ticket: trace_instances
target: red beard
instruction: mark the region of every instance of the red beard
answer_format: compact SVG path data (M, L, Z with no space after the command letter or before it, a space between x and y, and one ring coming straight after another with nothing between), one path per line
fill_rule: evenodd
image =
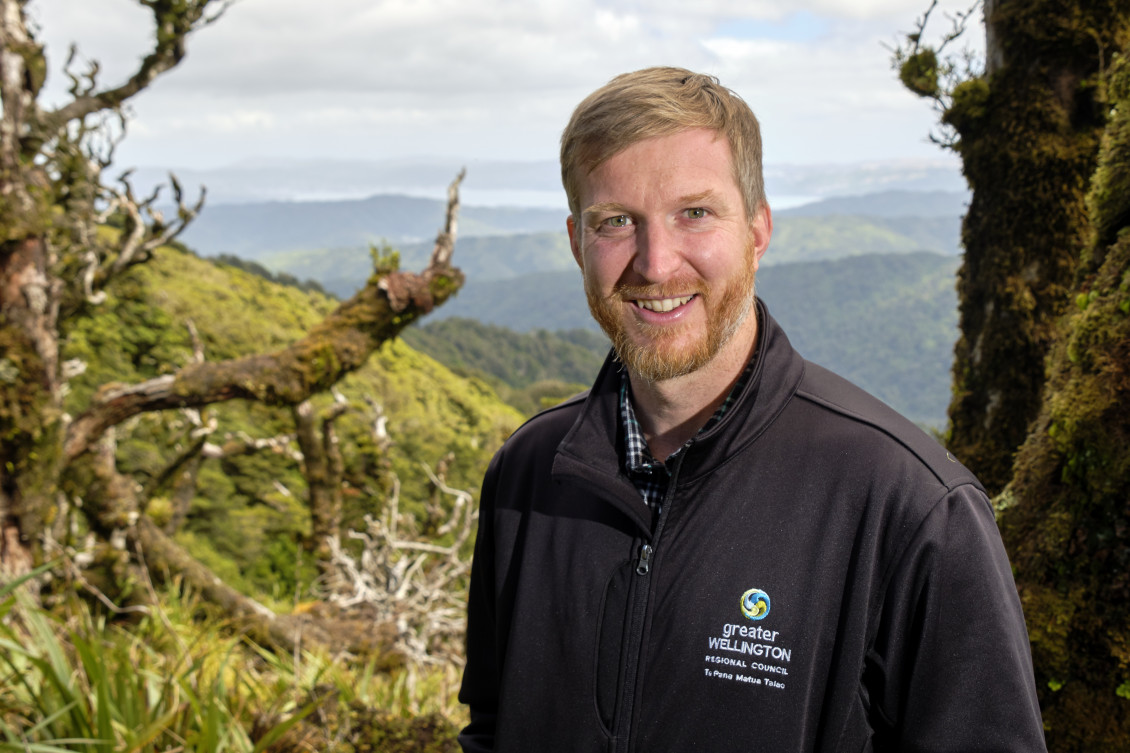
M700 280L684 282L670 281L662 285L635 286L618 283L609 296L603 297L585 279L585 289L591 313L611 341L619 358L633 374L651 382L658 382L686 375L698 370L712 360L735 333L753 308L755 279L755 251L750 238L742 273L729 280L721 290L706 289ZM687 347L677 347L676 342L683 338L691 323L660 327L641 321L630 311L634 300L645 298L669 298L693 293L698 296L707 316L706 329Z

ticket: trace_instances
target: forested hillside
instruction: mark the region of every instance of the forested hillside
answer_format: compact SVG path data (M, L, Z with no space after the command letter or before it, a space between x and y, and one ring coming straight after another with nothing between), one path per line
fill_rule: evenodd
M503 399L525 413L530 414L589 387L611 347L604 334L589 328L552 332L545 330L521 332L471 319L448 318L418 327L407 328L403 334L404 340L417 349L430 355L459 373L482 377L491 383Z

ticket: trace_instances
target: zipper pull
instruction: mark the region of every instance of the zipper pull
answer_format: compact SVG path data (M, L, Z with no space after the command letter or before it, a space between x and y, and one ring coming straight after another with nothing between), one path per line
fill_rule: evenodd
M653 552L653 547L648 544L642 544L640 552L640 556L637 564L636 573L639 575L647 575L650 570L650 563Z

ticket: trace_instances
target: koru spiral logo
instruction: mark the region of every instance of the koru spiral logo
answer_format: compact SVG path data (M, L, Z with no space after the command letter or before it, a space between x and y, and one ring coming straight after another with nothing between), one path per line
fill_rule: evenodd
M751 588L744 593L741 598L740 604L743 615L750 620L763 620L769 613L771 604L769 595L765 592L756 588Z

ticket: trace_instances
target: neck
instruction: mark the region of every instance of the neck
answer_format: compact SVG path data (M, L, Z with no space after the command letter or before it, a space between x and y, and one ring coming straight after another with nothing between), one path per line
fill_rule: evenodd
M633 396L633 406L652 456L663 461L693 437L710 418L727 397L753 354L757 332L756 318L752 311L744 324L710 362L695 372L679 377L658 382L648 381L629 371Z

